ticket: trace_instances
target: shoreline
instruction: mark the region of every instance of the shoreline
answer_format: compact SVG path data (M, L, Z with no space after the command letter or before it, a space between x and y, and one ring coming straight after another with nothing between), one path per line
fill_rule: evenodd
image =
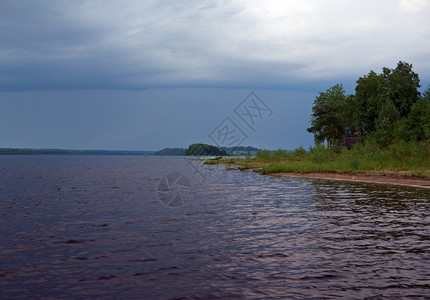
M395 176L391 175L374 175L358 174L336 173L332 173L323 172L319 173L306 173L302 174L298 173L279 173L267 174L276 177L293 177L313 179L334 180L338 181L357 182L370 183L390 185L403 186L413 187L418 188L430 189L430 179L427 178L415 177Z
M313 179L332 180L352 182L358 182L390 185L403 186L407 186L417 188L430 189L430 178L422 177L412 177L409 172L403 171L398 172L390 171L369 171L365 173L328 172L295 173L293 172L284 172L265 174L264 175L279 177L292 177ZM238 163L227 163L220 161L218 164L229 166L237 166L237 170L258 173L258 167L243 168L242 169Z

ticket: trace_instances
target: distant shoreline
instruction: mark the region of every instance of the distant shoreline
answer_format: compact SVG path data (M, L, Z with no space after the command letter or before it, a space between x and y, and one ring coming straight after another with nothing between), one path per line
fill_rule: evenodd
M126 155L143 156L147 155L156 156L187 156L186 153L187 149L183 148L166 148L157 151L137 150L81 150L59 149L53 148L49 149L27 148L0 148L0 155ZM217 155L221 155L246 156L255 155L263 150L249 146L245 147L241 146L239 147L221 148L225 151L219 154L205 151L197 151L198 156ZM214 146L201 144L201 145L214 148L221 151L219 148Z
M0 155L135 155L139 156L150 155L155 155L155 151L138 151L116 150L78 150L56 149L43 149L21 148L0 148Z

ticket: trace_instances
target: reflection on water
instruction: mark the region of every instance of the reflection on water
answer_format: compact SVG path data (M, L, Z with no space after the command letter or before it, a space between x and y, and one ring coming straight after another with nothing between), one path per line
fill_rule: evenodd
M277 178L250 173L226 170L221 166L204 166L198 161L186 161L182 158L85 156L1 156L0 161L0 228L2 240L0 247L0 298L41 298L45 297L88 298L206 299L211 298L263 299L306 298L367 298L430 297L430 191L403 187L292 178ZM173 173L188 179L190 194L185 205L172 208L162 204L157 196L160 180Z

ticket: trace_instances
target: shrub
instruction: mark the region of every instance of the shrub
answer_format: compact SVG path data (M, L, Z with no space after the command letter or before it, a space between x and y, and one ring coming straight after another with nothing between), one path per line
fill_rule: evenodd
M279 161L280 160L284 160L288 158L288 155L286 151L281 149L279 149L272 154L272 159L275 160Z
M306 151L302 145L301 145L295 149L294 152L295 155L305 155L306 153Z
M329 161L333 159L335 153L324 145L325 144L318 144L314 147L313 147L311 151L312 155L312 161L319 163L325 162Z
M256 160L266 161L266 162L270 161L271 157L270 152L269 150L264 150L262 151L257 153L256 156Z

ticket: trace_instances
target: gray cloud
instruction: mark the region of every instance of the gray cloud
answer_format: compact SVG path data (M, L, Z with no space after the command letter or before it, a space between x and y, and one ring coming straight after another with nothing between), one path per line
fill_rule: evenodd
M429 5L423 0L347 1L303 1L293 0L241 1L135 1L24 1L4 0L0 5L0 90L65 89L138 89L156 87L237 87L258 88L303 87L337 79L349 78L354 79L372 69L379 71L382 66L392 67L401 59L414 64L421 77L429 77L430 61L430 36Z

